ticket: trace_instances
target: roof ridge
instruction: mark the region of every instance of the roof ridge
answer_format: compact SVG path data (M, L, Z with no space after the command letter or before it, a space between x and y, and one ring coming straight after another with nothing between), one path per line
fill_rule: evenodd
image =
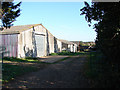
M3 31L0 31L0 34L5 34L11 32L9 33L13 33L18 32L16 33L20 32L19 33L26 30L30 29L37 26L42 25L40 24L29 24L27 25L23 25L11 26L11 28L4 29Z
M24 26L35 25L42 25L40 24L28 24L26 25L14 25L17 26ZM14 27L13 25L12 27Z

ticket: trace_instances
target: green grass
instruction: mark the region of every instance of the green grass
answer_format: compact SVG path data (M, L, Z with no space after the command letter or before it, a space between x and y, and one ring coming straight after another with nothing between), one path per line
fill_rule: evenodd
M36 63L41 62L36 58L32 58L28 57L26 58L22 58L10 57L5 57L4 56L3 61L7 61L18 62L27 62Z
M71 57L67 57L59 60L53 63L45 62L40 61L35 58L29 57L28 57L24 59L25 58L21 58L9 57L4 57L4 61L2 62L7 61L18 62L22 62L27 63L28 62L33 63L46 64L53 64L57 63L61 61L63 61Z
M112 65L114 64L108 63L109 61L105 59L101 53L99 52L91 52L88 57L88 61L89 62L85 63L85 68L84 66L85 72L86 73L84 73L86 77L90 79L92 81L93 81L92 87L99 88L108 88L115 87L120 88L120 84L119 86L120 80L120 72L118 72L118 69L116 64Z
M9 64L3 64L2 67L3 71L2 72L2 82L4 83L14 79L16 77L22 75L26 73L31 72L38 70L36 67L28 66L24 67L26 66L13 65Z
M37 59L39 58L34 58L30 57L22 58L10 57L4 57L3 60L3 64L5 60L6 61L17 62L29 63L27 62L32 63L47 64L51 64L52 63L43 62L39 60Z
M38 67L28 66L12 65L14 64L3 63L2 68L3 69L2 72L2 81L3 83L8 82L11 80L12 80L17 77L30 72L37 71L38 69ZM13 63L16 62L21 62L25 63L28 62L37 63L42 65L49 64L55 64L59 62L63 61L71 57L67 57L63 59L57 61L53 63L46 63L38 61L36 58L31 58L29 57L25 59L16 58L12 57L4 57L4 61L12 61Z
M64 52L54 53L49 54L53 56L56 55L65 55L70 56L83 55L87 53L85 52L74 52L76 53L72 52L62 51Z
M37 71L39 69L37 67L27 66L22 66L18 65L8 64L3 62L2 68L3 68L2 74L3 78L2 76L2 81L3 83L8 82L13 79L17 77L18 76L22 75L29 72ZM80 55L81 56L87 54L84 52L71 53L69 52L64 52L57 54L57 53L52 54L54 55L58 54L57 55L68 55L69 57L64 58L53 63L46 63L45 61L45 63L38 60L38 58L34 58L28 57L24 59L22 58L8 57L4 57L3 60L6 61L12 61L14 64L14 62L18 62L19 64L19 62L24 63L30 62L31 63L37 63L42 65L47 64L55 64L60 62L66 60L72 56L76 55Z
M48 64L50 63L45 63L38 60L36 59L38 58L34 58L28 57L24 59L22 58L8 57L4 57L3 59L3 64L2 66L3 70L2 73L3 78L2 76L2 81L3 83L8 82L18 76L22 75L26 73L31 72L38 70L39 67L35 67L28 65L30 66L24 66L16 65L5 63L4 62L5 61L10 61L14 63L14 62L23 63L28 63L26 62L33 63L37 63L43 65Z

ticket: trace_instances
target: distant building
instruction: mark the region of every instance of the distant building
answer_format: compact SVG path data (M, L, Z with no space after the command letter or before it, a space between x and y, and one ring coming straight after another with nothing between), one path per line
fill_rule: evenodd
M66 40L60 39L59 39L62 43L62 51L77 52L77 44L74 43Z
M95 42L91 41L92 42L88 42L76 41L70 41L77 44L77 51L84 51L85 49L89 49L91 47L95 46Z

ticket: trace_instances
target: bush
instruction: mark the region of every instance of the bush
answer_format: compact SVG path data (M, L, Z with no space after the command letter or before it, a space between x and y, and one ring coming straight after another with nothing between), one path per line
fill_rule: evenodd
M102 53L98 52L91 52L89 58L88 56L88 61L85 65L85 76L89 78L89 79L93 81L93 84L92 82L93 86L91 87L100 88L108 88L115 87L120 88L119 84L120 82L120 76L119 78L120 74L118 64L109 63L103 55Z

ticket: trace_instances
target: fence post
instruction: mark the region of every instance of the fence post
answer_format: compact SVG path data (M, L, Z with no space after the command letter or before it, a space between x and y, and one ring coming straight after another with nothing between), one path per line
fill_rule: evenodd
M4 55L2 51L2 66L3 64L3 55Z
M91 50L90 53L90 68L92 71L91 59Z

